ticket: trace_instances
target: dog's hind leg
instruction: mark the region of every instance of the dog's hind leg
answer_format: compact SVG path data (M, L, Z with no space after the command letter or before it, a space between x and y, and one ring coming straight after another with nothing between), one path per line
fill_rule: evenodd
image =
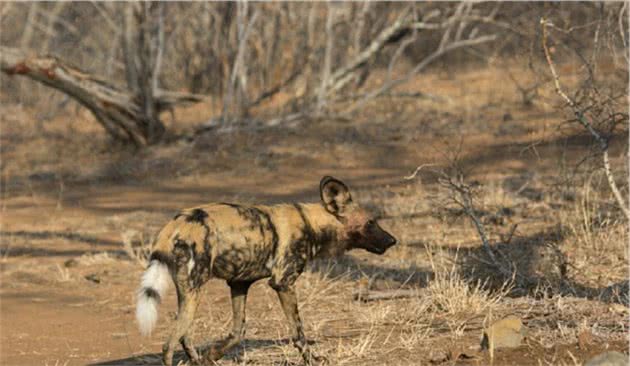
M222 341L217 345L211 348L205 358L209 361L215 361L219 359L232 348L240 343L245 334L246 310L246 304L247 294L252 282L246 281L238 281L234 282L229 282L231 292L231 296L233 317L232 331L227 338Z
M195 349L188 336L188 332L193 322L194 317L199 301L199 290L190 288L187 284L177 283L178 303L178 312L175 326L163 348L163 361L166 366L171 366L175 346L179 343L182 345L187 355L193 363L201 361Z
M189 333L193 318L198 304L198 299L191 300L197 305L195 305L191 315L186 315L189 319L187 320L189 323L187 328L184 332L179 341L188 358L193 364L197 364L201 362L201 359L192 342ZM186 307L186 300L181 298L183 297L178 294L178 302L180 311ZM193 295L185 295L188 296L193 296L198 297L199 290L193 290Z

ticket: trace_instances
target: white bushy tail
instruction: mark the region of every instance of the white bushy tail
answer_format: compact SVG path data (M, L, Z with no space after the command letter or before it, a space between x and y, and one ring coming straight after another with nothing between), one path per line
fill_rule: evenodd
M136 317L141 334L145 336L150 335L157 322L158 316L158 305L168 289L171 279L167 265L157 260L152 260L142 277L141 286L138 292L137 298Z

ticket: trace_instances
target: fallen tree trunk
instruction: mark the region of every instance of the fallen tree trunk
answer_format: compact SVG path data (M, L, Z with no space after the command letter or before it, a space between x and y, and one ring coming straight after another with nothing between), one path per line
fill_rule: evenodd
M157 116L159 112L180 103L202 101L200 96L183 93L163 91L159 90L154 96L153 102L158 113L153 117L149 117L142 106L139 96L129 91L119 89L111 83L95 76L88 74L53 56L30 56L17 49L0 46L0 70L9 75L20 75L24 76L65 93L90 110L109 135L116 140L131 143L137 146L144 146L159 141L164 134L165 130L164 125Z

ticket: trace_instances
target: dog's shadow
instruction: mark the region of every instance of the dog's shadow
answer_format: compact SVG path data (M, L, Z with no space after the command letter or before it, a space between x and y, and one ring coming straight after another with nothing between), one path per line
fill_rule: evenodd
M291 340L287 338L283 339L272 340L268 339L257 339L245 340L224 355L222 359L232 359L240 363L245 350L250 350L262 348L270 348L276 346L285 346L291 344ZM87 366L130 366L134 365L141 366L162 366L162 353L148 353L120 359L110 360L90 364ZM173 365L188 365L186 354L182 351L176 351L173 360ZM295 366L302 363L292 363L284 360L277 362L271 363L272 365L283 366ZM200 354L208 350L214 343L210 342L197 347ZM308 344L314 344L315 342L309 340ZM296 362L300 357L296 356Z

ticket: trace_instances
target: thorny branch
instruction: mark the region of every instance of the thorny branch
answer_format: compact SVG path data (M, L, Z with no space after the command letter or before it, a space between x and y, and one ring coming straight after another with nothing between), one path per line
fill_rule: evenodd
M547 62L553 77L556 92L568 105L572 110L578 122L597 140L602 154L604 171L609 185L618 204L624 213L628 221L630 221L630 210L626 201L623 197L617 186L610 166L608 150L608 141L594 128L592 123L587 118L583 110L581 110L577 103L564 92L561 86L559 76L554 65L548 45L548 26L554 25L542 17L540 22L542 27L542 44Z
M438 183L447 189L451 192L450 198L453 203L457 204L472 221L479 236L484 250L488 256L490 260L488 264L496 268L504 277L513 279L519 285L526 287L529 282L528 279L508 267L505 262L497 258L493 250L484 226L476 212L473 201L474 187L466 183L461 172L456 172L454 176L442 171L438 171ZM513 226L508 240L510 240L516 227Z

